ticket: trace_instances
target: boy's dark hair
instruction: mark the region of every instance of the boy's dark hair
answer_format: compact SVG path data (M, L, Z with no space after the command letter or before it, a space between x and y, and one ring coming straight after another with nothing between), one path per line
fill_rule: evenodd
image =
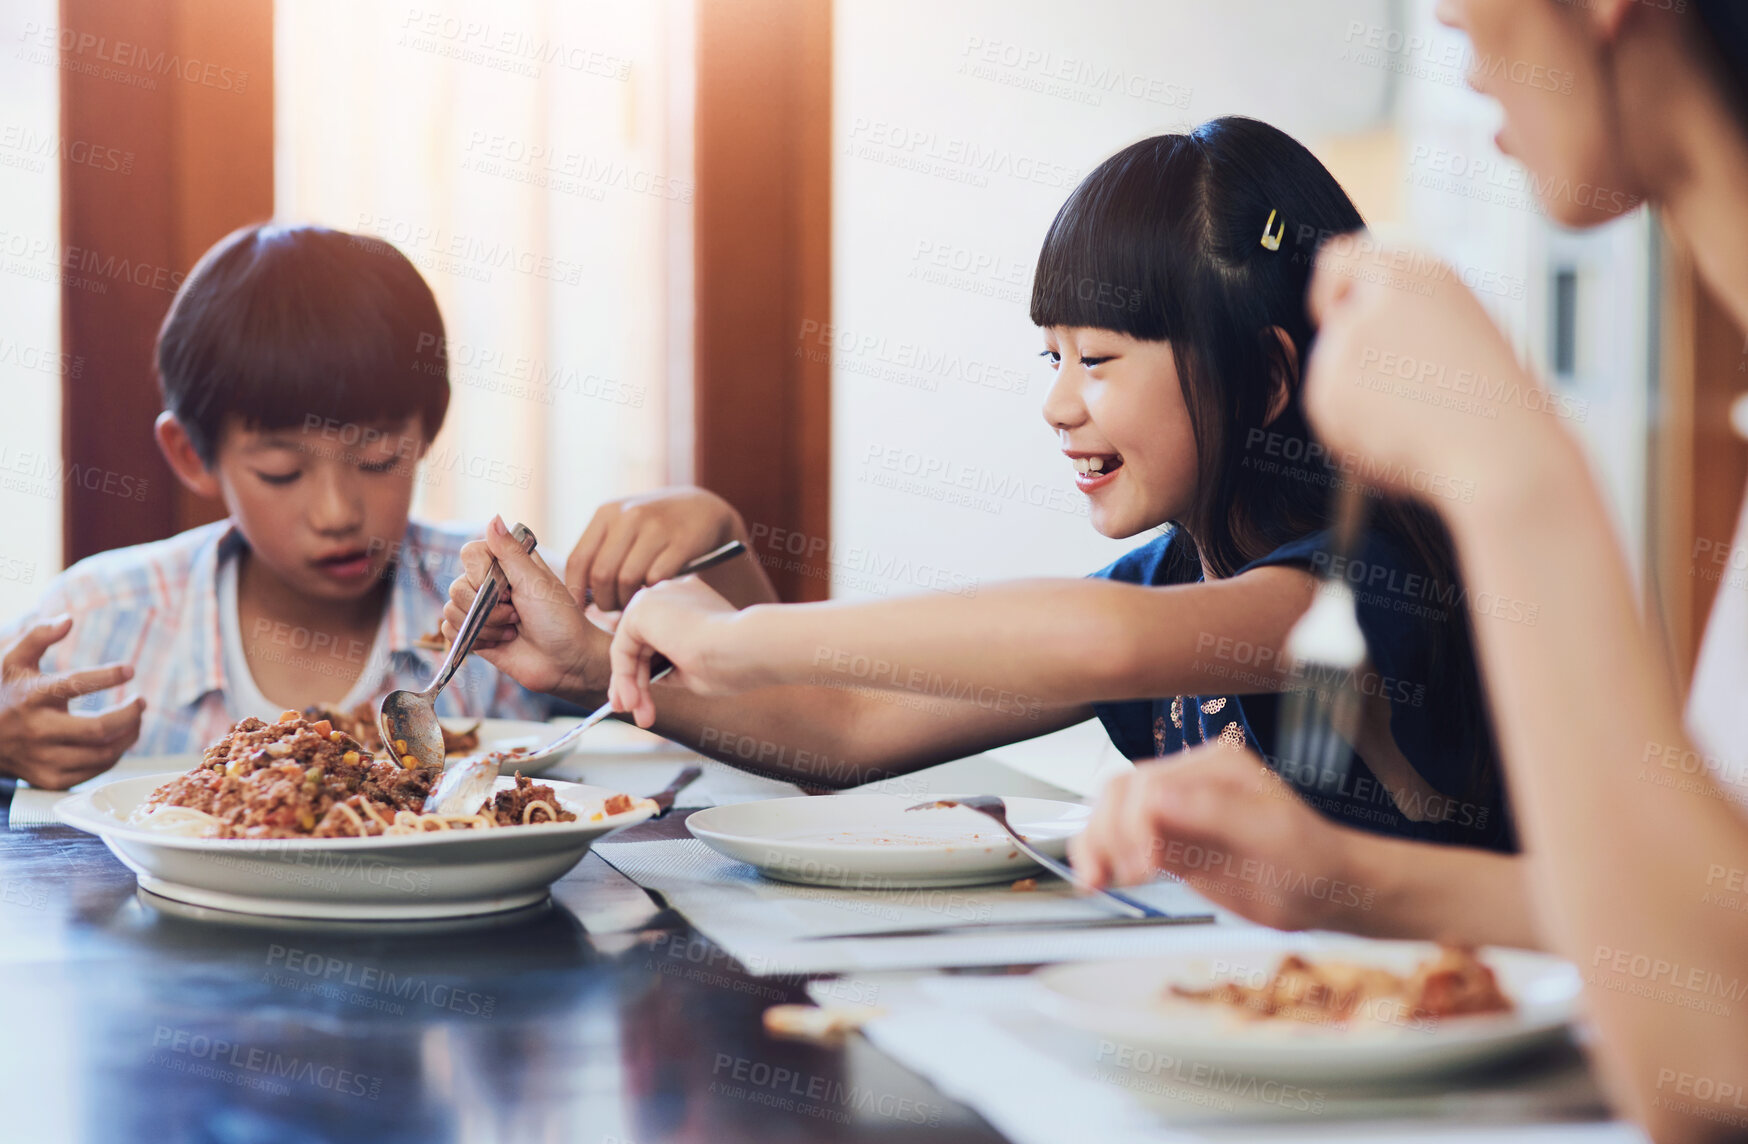
M1331 526L1331 493L1342 476L1315 440L1301 404L1301 375L1314 335L1304 300L1320 242L1364 227L1363 219L1337 181L1309 150L1281 130L1250 118L1224 116L1189 132L1149 137L1116 153L1089 173L1060 208L1044 241L1035 272L1030 312L1035 325L1098 328L1171 345L1197 450L1198 495L1182 527L1212 576L1225 577L1292 540ZM1498 762L1466 609L1459 603L1432 621L1433 665L1427 685L1441 700L1433 723L1455 743L1472 743L1469 797L1482 801L1498 784ZM1454 545L1437 515L1420 504L1384 499L1371 508L1371 525L1416 561L1431 582L1453 592L1459 581ZM1303 458L1303 464L1267 464L1274 455ZM1273 247L1261 243L1272 214ZM1258 453L1259 442L1275 446L1275 453Z
M419 416L427 441L441 428L450 397L442 318L431 290L405 256L381 239L307 225L260 224L232 232L203 255L178 292L159 332L156 365L165 407L179 420L204 463L213 464L224 423L233 417L249 428L286 429L320 422L370 424Z

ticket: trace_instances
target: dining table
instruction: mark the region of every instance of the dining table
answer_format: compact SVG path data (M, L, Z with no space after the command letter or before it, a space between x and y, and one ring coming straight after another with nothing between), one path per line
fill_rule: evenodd
M16 826L0 830L0 956L7 1006L0 1043L0 1141L195 1142L321 1141L412 1142L582 1141L595 1144L839 1141L994 1142L1013 1136L858 1034L827 1041L778 1039L766 1033L762 1017L773 1004L805 1004L826 978L814 973L752 973L662 899L591 850L540 905L486 917L420 922L307 921L229 913L171 901L146 891L100 839L64 825ZM685 799L679 809L620 832L615 841L687 839ZM996 985L1033 967L981 965L947 972ZM1339 1122L1313 1125L1318 1139L1344 1138ZM1587 1089L1576 1106L1593 1128L1599 1123ZM1251 1139L1242 1124L1212 1138ZM15 796L10 782L0 782L0 810ZM1562 1066L1587 1087L1582 1062ZM1276 1125L1269 1138L1293 1138L1290 1125Z

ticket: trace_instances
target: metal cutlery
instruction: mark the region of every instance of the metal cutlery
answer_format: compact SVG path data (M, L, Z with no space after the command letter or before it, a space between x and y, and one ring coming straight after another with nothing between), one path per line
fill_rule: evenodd
M1354 681L1367 656L1366 640L1357 620L1355 597L1342 573L1356 553L1366 511L1366 493L1356 482L1348 482L1338 489L1332 558L1321 580L1313 603L1290 631L1285 649L1292 668L1276 743L1282 777L1313 787L1342 777L1350 764L1360 715L1361 698Z
M500 772L502 760L492 755L467 760L445 771L438 785L425 804L427 812L444 813L463 813L491 790ZM540 763L566 750L584 733L614 713L611 702L607 702L537 751L509 758L518 768ZM717 566L746 552L746 546L741 541L732 541L691 561L681 569L679 575L693 574ZM651 661L651 682L661 679L673 670L673 665L658 653Z
M933 800L908 807L909 811L938 808L962 807L986 815L1002 827L1019 849L1035 862L1082 891L1107 902L1130 918L1166 919L1172 917L1123 893L1091 886L1081 878L1066 864L1040 851L1008 823L1005 802L997 796L970 796L965 798Z
M385 746L402 765L441 768L445 760L443 733L433 705L437 696L443 690L470 651L486 619L508 582L501 567L494 558L456 637L431 683L423 691L393 690L379 703L378 726ZM525 552L532 550L537 542L533 532L519 522L510 534Z

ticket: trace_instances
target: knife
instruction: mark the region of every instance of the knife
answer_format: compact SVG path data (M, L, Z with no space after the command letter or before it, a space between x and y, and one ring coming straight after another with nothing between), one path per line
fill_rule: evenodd
M1077 929L1106 929L1171 925L1210 924L1216 919L1210 914L1192 915L1167 915L1155 917L1106 917L1086 919L1070 919L1058 918L1029 921L1005 921L931 926L897 930L882 930L814 935L798 939L806 941L846 940L870 938L924 937L968 933L1024 932L1034 930Z
M671 810L679 793L703 774L703 767L696 765L690 765L683 769L667 787L649 798L658 806L658 812L652 818L659 818Z

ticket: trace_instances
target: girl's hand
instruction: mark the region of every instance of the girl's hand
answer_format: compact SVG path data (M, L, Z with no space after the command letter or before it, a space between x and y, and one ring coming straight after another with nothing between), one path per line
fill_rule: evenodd
M604 613L621 609L641 586L672 578L689 561L733 539L746 540L744 524L738 514L722 497L701 488L683 487L605 503L597 511L566 561L565 583L576 600L584 601L586 590L592 592L595 606Z
M606 681L601 656L607 636L590 623L563 583L537 553L525 553L506 530L500 517L493 518L484 541L469 542L461 551L464 571L450 586L450 599L443 612L442 633L452 642L487 573L491 558L496 557L509 582L481 629L473 650L489 663L532 690L568 696L597 694Z
M1576 413L1572 399L1546 390L1520 367L1510 346L1453 267L1429 256L1381 246L1367 233L1331 239L1320 252L1307 303L1319 331L1306 367L1304 403L1312 424L1334 453L1332 460L1342 472L1396 492L1418 496L1434 505L1475 502L1477 494L1508 495L1519 484L1513 475L1547 452L1545 440L1561 417Z
M733 694L761 685L749 660L737 654L734 626L745 616L695 575L656 583L637 592L619 618L610 649L612 675L608 696L616 711L631 711L640 727L651 727L655 714L650 678L652 657L659 652L675 665L670 678L697 693L710 695Z
M1143 763L1107 783L1086 831L1070 843L1072 866L1095 886L1140 884L1162 871L1177 875L1198 892L1225 908L1258 923L1285 930L1320 927L1344 909L1370 909L1372 888L1357 884L1351 875L1346 832L1320 815L1251 752L1216 744L1193 749L1175 760Z

